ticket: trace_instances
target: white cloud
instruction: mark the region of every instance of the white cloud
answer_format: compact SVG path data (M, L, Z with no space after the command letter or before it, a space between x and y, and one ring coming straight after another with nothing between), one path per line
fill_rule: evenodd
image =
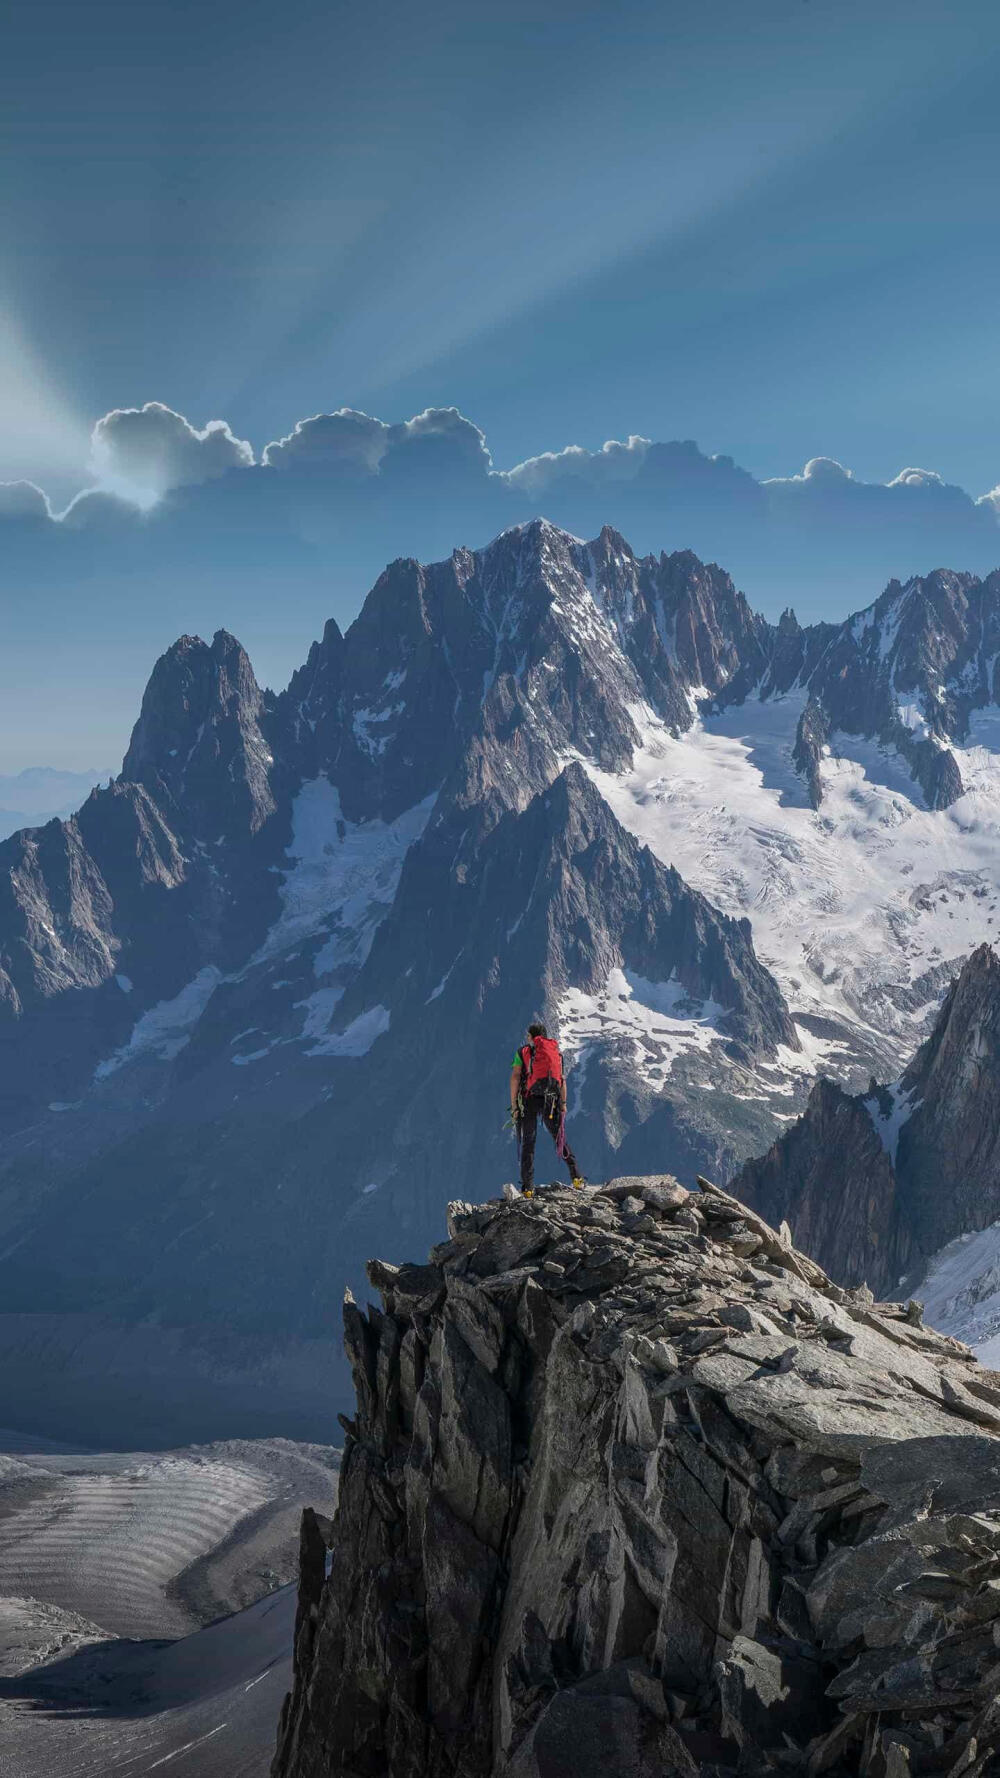
M49 502L44 492L35 483L25 480L0 483L0 518L47 518L50 514Z
M70 529L114 532L124 524L133 528L141 523L139 503L120 494L101 488L89 488L81 491L62 512L53 516Z
M345 408L299 421L290 434L267 445L262 458L263 464L280 469L367 476L408 471L422 463L432 470L472 469L475 473L490 474L492 462L483 431L454 407L430 408L402 423L388 424L359 411Z
M364 473L376 473L387 448L392 429L389 425L362 412L347 407L329 413L319 413L299 421L287 436L269 443L262 454L262 462L267 466L288 469L299 467L358 470Z
M226 421L214 420L199 430L183 416L160 402L148 402L142 408L114 409L97 422L92 433L93 465L103 487L143 507L151 506L173 488L214 479L231 469L248 467L254 463L254 453L249 443L235 437Z
M855 478L852 471L846 468L838 460L828 457L816 457L807 462L802 472L786 477L769 478L763 485L777 488L792 487L806 482L829 486L848 482L855 483Z
M230 488L200 498L199 515L222 514L227 530L248 510L282 524L312 524L316 514L352 539L362 575L378 573L380 547L434 555L470 528L481 537L535 511L582 533L610 521L646 548L681 542L732 562L751 588L773 590L773 576L789 569L788 538L811 535L866 579L914 570L935 559L985 570L992 566L994 530L1000 518L1000 485L977 500L933 470L908 465L889 481L865 481L834 457L814 456L795 474L760 482L726 455L705 455L693 440L655 441L634 433L591 450L575 444L527 458L508 470L495 469L484 432L456 407L434 407L393 424L348 407L304 418L255 458L253 449L220 420L199 429L161 402L105 414L92 431L96 480L61 511L32 479L0 483L0 522L49 517L80 533L156 533L158 501L172 489L217 480L239 470L245 504L229 501ZM182 529L185 514L172 511Z
M903 467L890 481L864 481L835 459L820 456L809 461L800 474L770 479L762 484L772 498L775 510L793 513L802 500L801 514L804 519L808 509L821 514L829 497L828 513L842 525L850 502L853 510L864 513L866 525L870 527L877 511L891 536L902 538L901 528L917 520L923 525L938 518L949 524L970 523L978 530L986 514L977 514L977 509L988 506L1000 512L1000 503L987 494L977 501L958 485L948 483L938 472L914 466ZM954 532L941 534L940 547L953 550L957 545Z
M506 473L506 480L515 487L531 494L540 493L556 481L566 477L579 477L596 484L630 480L637 473L645 459L652 441L639 435L630 435L626 441L607 440L596 453L574 444L556 452L549 451L525 460Z
M432 444L445 443L454 455L487 474L493 466L484 432L455 407L427 408L409 420L391 428L390 445L393 454Z
M906 486L911 487L942 487L946 486L942 477L936 472L926 470L915 467L907 467L902 470L886 485L890 487Z

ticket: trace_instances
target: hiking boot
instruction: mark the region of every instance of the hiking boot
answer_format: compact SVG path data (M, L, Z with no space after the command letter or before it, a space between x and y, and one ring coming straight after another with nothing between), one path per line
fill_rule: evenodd
M524 1187L522 1190L522 1197L527 1198L532 1198L534 1195L535 1187Z
M581 1190L585 1188L587 1181L582 1177L574 1177L571 1183L572 1189L577 1190Z

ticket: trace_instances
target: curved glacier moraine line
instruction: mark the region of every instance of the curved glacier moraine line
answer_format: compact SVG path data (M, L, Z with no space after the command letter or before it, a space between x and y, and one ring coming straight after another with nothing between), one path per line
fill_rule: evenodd
M32 1597L79 1612L112 1634L127 1636L185 1635L193 1626L191 1614L167 1595L170 1582L192 1563L218 1546L238 1524L275 1496L263 1475L249 1467L176 1458L147 1458L111 1474L38 1474L37 1493L9 1516L0 1518L0 1594Z

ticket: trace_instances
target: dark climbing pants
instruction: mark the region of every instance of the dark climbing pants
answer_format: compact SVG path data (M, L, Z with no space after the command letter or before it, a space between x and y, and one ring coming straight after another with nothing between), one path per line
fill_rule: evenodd
M522 1190L532 1189L534 1177L534 1161L538 1120L539 1115L553 1140L558 1146L560 1125L562 1116L558 1100L546 1100L542 1097L529 1096L525 1102L520 1129L520 1169ZM571 1180L579 1176L576 1159L565 1140L561 1156L567 1167Z

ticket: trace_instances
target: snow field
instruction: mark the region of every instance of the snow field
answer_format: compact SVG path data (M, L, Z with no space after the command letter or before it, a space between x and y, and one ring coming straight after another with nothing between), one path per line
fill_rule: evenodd
M930 1262L925 1278L914 1294L924 1303L924 1316L928 1324L971 1345L984 1365L1000 1367L1000 1221L980 1231L959 1236L939 1251Z
M580 1060L592 1043L624 1037L631 1043L636 1071L653 1090L662 1090L678 1056L694 1048L705 1051L725 1036L725 1029L719 1027L725 1010L713 1001L692 1002L676 978L664 983L652 983L634 973L613 968L604 989L595 995L570 987L559 1002L558 1021L561 1043L569 1058Z
M622 824L724 912L750 920L757 954L778 979L793 1014L829 1021L846 1033L859 1033L886 1058L885 1074L897 1073L916 1047L939 1000L944 975L982 941L1000 939L1000 760L983 741L1000 741L1000 712L980 713L969 750L956 750L968 791L949 810L928 811L894 751L843 737L821 767L825 797L818 812L811 808L791 758L804 692L762 702L757 700L698 720L684 736L675 737L647 711L642 713L643 742L628 772L613 775L584 760L584 766Z

